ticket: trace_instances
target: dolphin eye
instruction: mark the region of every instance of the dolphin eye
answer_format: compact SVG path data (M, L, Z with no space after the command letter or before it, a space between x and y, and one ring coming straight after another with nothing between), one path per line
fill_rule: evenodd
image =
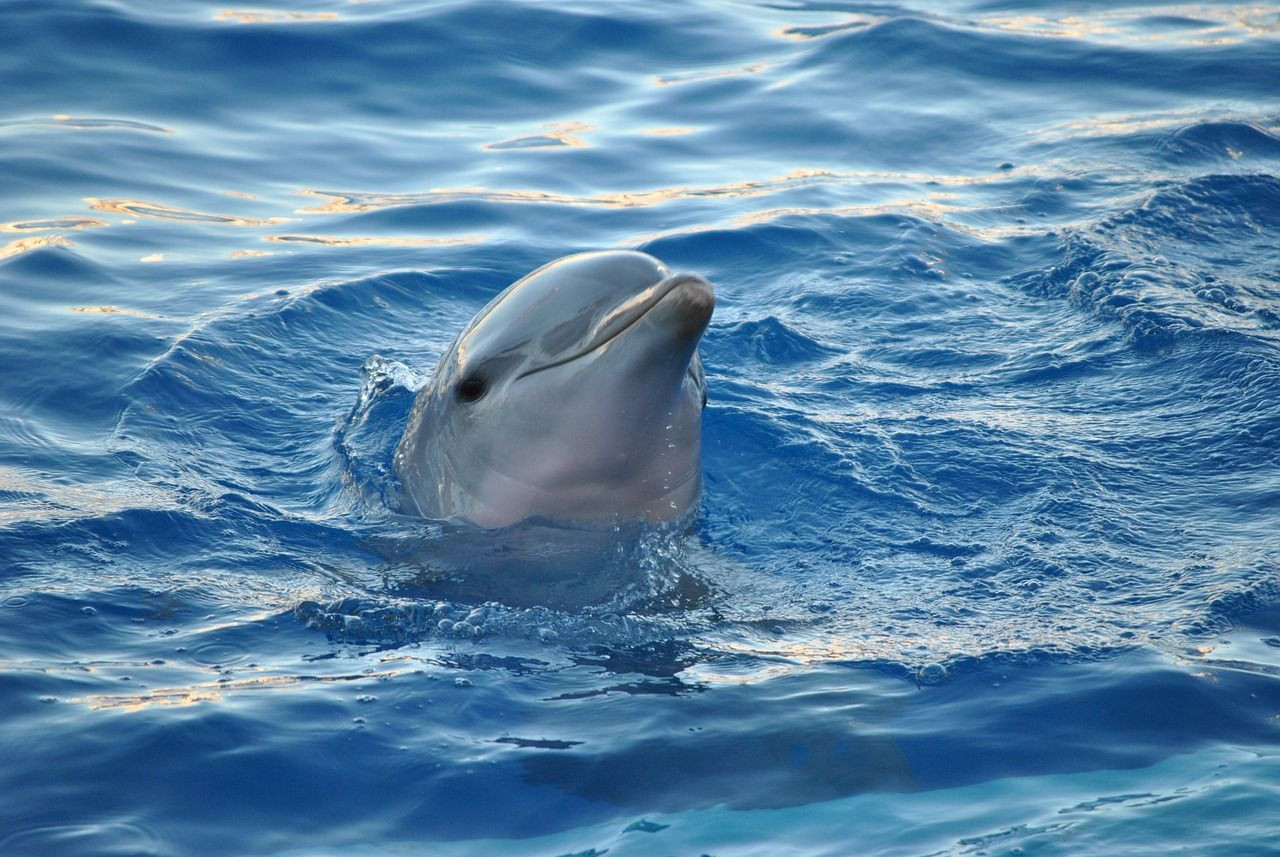
M487 391L487 383L483 378L476 376L470 376L459 382L455 389L456 396L461 402L469 404L477 401L483 397Z

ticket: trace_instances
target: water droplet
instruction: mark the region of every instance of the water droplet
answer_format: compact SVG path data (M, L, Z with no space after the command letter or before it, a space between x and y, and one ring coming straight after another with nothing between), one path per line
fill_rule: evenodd
M81 613L86 616L93 616L97 615L97 609L91 606L85 606L81 608Z
M366 694L356 697L356 702L363 704L368 704L378 701L376 696Z
M454 686L460 688L469 688L473 686L471 679L460 677L454 680Z
M948 672L945 666L939 663L931 663L920 668L917 673L917 679L920 684L925 685L938 685L945 681L948 677Z

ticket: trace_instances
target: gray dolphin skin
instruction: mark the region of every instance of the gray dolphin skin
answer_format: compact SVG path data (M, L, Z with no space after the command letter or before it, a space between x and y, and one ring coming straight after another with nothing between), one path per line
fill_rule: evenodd
M405 510L432 519L465 522L485 528L501 528L532 518L561 523L597 525L633 521L656 523L678 519L695 505L700 491L701 413L705 403L705 379L696 348L714 310L714 290L702 277L672 272L654 257L636 251L603 251L569 256L547 264L514 283L483 309L445 350L428 385L419 392L393 460Z

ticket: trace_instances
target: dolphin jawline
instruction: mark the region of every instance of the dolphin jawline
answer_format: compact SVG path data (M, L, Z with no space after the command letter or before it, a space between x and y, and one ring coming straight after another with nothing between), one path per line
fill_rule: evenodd
M636 297L615 309L597 324L593 337L580 349L565 357L527 370L512 380L519 380L539 372L561 366L578 359L602 347L623 333L639 321L668 296L685 285L711 290L710 282L700 276L686 273L678 273L667 277Z

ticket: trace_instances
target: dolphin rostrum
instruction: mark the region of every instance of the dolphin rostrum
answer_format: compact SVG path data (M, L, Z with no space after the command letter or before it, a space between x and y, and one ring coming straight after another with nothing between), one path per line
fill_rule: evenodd
M696 503L700 488L701 413L705 403L705 378L696 349L714 308L714 289L700 276L671 272L654 257L635 251L606 251L572 255L547 264L514 283L483 309L443 353L430 382L419 392L393 460L405 509L431 519L460 521L495 529L530 519L591 525L636 521L656 523L680 518Z

